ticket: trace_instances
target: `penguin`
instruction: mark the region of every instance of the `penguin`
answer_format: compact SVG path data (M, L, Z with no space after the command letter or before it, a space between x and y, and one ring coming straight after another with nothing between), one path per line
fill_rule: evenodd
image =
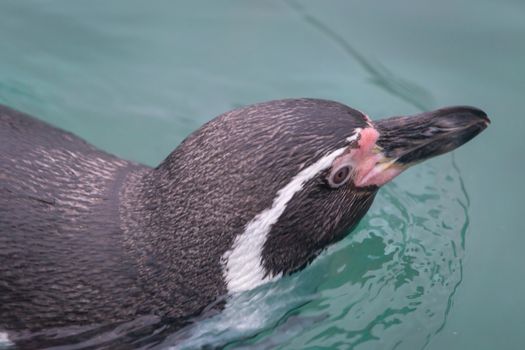
M232 110L211 120L187 137L161 164L154 168L122 159L98 149L74 135L6 106L0 106L0 331L13 341L17 334L69 327L117 323L148 317L182 324L211 307L220 310L223 297L248 290L305 268L323 249L348 235L370 207L379 188L412 165L455 149L479 134L490 122L485 112L472 106L449 107L410 116L402 116L373 121L365 114L338 102L307 98L270 101Z

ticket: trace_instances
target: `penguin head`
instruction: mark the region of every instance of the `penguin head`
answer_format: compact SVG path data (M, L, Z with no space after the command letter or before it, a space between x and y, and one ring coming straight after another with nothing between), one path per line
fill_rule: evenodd
M171 188L178 206L179 216L190 215L198 230L200 248L220 265L229 291L240 291L252 288L275 277L301 269L330 244L343 238L358 222L368 210L378 189L411 165L436 155L452 150L472 138L487 126L488 120L484 112L468 107L455 107L408 117L396 117L374 123L365 114L337 102L311 99L291 99L263 103L242 108L226 113L209 122L186 139L158 168L164 175L165 188Z

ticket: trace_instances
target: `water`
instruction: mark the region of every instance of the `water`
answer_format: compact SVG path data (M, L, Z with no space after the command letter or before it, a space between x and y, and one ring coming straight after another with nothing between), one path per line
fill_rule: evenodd
M378 118L456 104L471 104L485 109L494 123L481 135L455 152L413 168L382 189L371 210L352 235L329 249L304 271L229 300L226 311L185 330L169 334L159 347L191 348L211 344L232 348L261 348L448 349L521 349L525 341L525 289L523 160L525 121L522 102L525 91L525 2L516 0L496 1L478 0L429 2L412 0L389 1L199 1L186 2L82 1L0 1L0 101L78 134L99 147L123 157L152 165L157 164L190 132L219 113L241 105L284 97L317 97L338 100Z

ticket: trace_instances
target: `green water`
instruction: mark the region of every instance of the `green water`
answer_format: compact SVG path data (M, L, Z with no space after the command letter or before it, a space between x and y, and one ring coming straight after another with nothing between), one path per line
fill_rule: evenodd
M197 347L209 343L235 348L251 347L268 348L443 349L521 349L525 347L525 242L523 169L525 120L523 101L525 94L525 2L521 0L367 1L150 1L0 1L0 103L15 107L75 133L103 149L123 157L155 166L190 132L209 119L236 106L285 97L317 97L338 100L378 118L457 104L470 104L486 110L493 123L483 134L451 155L443 156L406 172L382 190L369 213L352 235L327 251L304 271L236 298L223 314L195 325L181 344L175 334L161 346Z

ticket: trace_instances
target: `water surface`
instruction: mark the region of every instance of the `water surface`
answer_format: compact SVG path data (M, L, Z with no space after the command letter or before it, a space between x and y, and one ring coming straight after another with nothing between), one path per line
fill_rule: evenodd
M337 100L362 110L373 118L412 113L445 105L468 104L483 108L494 121L488 130L452 155L442 156L409 171L381 190L371 210L351 236L329 249L304 271L230 300L225 312L168 336L158 347L192 348L213 344L228 348L455 349L520 349L524 343L525 284L523 175L525 67L525 3L521 1L395 1L194 1L190 2L88 1L0 1L0 101L75 133L103 149L123 157L155 166L190 132L217 114L238 106L271 99L291 97L317 97Z

